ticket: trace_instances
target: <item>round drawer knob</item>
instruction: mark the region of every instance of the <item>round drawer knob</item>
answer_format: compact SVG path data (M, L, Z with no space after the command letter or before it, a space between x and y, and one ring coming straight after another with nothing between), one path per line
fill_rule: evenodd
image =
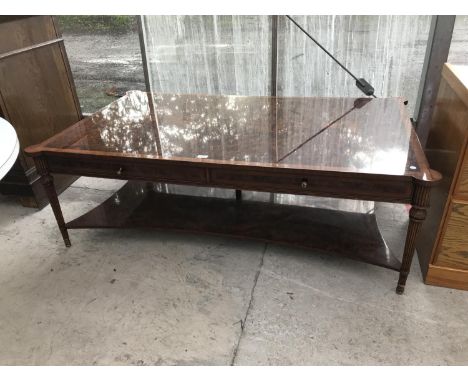
M302 180L301 183L301 187L302 189L306 189L308 186L308 184L307 180Z
M117 171L117 175L120 175L118 176L122 175L123 171L123 169L121 166Z

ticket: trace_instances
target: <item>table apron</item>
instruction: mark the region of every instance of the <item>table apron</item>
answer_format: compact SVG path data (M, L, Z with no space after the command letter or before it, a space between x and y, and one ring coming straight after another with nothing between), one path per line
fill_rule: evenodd
M317 171L279 168L255 168L231 166L195 164L158 163L140 162L121 162L113 160L78 160L73 158L49 157L47 161L50 172L55 173L128 180L141 180L210 187L216 187L290 194L305 195L402 203L410 203L413 190L413 183L410 177L385 177L381 175L340 173L333 173Z

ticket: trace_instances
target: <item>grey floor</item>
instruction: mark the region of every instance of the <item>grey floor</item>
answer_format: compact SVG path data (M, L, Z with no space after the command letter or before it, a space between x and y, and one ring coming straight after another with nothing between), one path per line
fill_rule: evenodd
M37 211L21 207L10 197L0 196L0 364L65 365L299 365L468 364L468 292L423 285L416 258L403 297L394 293L397 277L395 272L345 259L262 243L206 236L142 230L71 230L72 248L65 248L59 235L50 207ZM67 220L76 217L107 198L121 183L109 180L82 178L59 197ZM378 204L376 209L383 232L390 245L401 251L406 223L404 208Z

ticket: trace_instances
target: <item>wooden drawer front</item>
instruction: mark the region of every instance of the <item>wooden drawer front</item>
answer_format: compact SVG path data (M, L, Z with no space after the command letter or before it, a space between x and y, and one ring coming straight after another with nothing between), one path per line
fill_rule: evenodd
M449 215L448 215L446 228L441 239L437 253L438 253L435 265L439 266L443 266L451 268L468 269L468 204L452 203Z
M79 160L64 158L48 158L49 169L53 173L61 173L72 174L95 177L100 177L120 179L127 179L161 181L185 184L193 184L202 185L206 184L206 173L204 169L199 167L159 163L129 162L115 160Z
M285 174L265 173L240 170L232 170L212 169L210 178L213 185L229 186L235 188L243 188L253 190L288 193L286 192L299 193L297 192L307 193L307 191L310 187L310 180L306 177L298 175Z
M468 151L467 149L464 156L464 160L462 166L460 170L459 177L455 188L454 195L455 199L460 199L468 201Z
M257 171L242 169L211 169L209 184L215 186L270 192L340 197L347 198L361 198L371 200L389 200L405 202L410 201L412 188L411 182L399 181L386 181L370 179L364 180L344 176L338 177L325 174L308 174L280 172L276 170Z

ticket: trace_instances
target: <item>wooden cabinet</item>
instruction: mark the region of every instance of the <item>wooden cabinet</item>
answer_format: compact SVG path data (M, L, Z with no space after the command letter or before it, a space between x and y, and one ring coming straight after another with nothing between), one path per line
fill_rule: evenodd
M433 189L431 200L431 206L427 220L423 226L417 248L422 271L427 284L435 285L468 290L468 109L468 66L458 66L445 64L442 74L442 78L426 149L426 154L432 168L441 172L444 177L441 185Z
M81 119L81 112L62 39L56 27L52 16L9 17L0 17L0 115L11 123L15 128L22 148L38 143L64 129ZM32 159L27 157L21 150L17 162L10 172L0 183L0 193L18 195L24 206L41 207L47 204L47 199L38 181L38 176ZM66 188L76 177L58 176L56 184L58 193Z
M454 196L455 198L459 198L464 200L468 200L468 154L466 153L465 152L465 157L463 162L455 189ZM468 124L468 121L464 122Z
M447 220L446 226L443 232L443 236L438 248L436 261L437 265L451 268L468 270L468 237L467 233L468 213L468 203L450 203L450 205L446 220Z

